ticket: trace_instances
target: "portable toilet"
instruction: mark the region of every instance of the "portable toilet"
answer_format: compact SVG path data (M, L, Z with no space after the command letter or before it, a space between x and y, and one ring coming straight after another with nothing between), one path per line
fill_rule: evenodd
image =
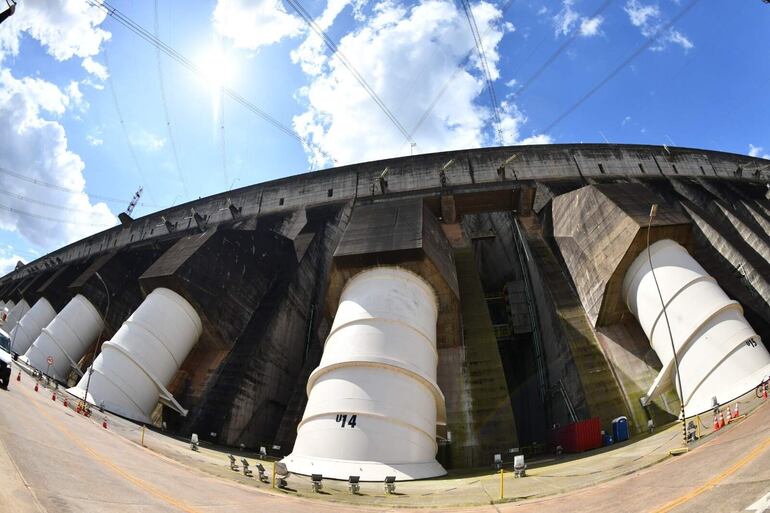
M621 442L629 439L629 435L628 420L626 416L620 416L612 421L612 425L613 437L615 442Z

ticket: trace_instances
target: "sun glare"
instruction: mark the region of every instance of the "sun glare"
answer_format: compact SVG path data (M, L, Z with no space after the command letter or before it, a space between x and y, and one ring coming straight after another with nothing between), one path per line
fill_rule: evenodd
M202 72L202 79L212 93L219 94L219 90L223 87L228 87L232 78L234 70L231 59L225 51L218 44L214 44L203 52L198 60L198 66Z
M211 97L212 114L215 126L219 126L222 122L223 112L224 88L229 87L233 79L235 68L232 60L226 51L224 50L219 42L215 40L208 48L201 53L195 63L201 71L201 78Z

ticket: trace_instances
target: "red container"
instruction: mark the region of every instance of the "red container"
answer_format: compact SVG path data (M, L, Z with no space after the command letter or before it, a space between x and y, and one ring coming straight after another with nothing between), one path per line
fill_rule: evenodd
M601 427L601 420L597 417L591 419L567 425L560 428L556 433L556 437L557 444L561 445L564 451L570 453L581 452L601 447L602 446Z

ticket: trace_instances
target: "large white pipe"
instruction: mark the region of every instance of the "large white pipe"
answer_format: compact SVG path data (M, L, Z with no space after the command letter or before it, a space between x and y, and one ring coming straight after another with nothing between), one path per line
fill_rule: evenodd
M166 387L182 364L197 341L202 331L201 320L193 307L180 295L166 288L158 288L149 294L138 308L123 324L110 341L104 343L100 354L94 362L88 393L88 401L125 417L143 422L149 422L151 414L159 400L174 401ZM68 390L78 397L84 397L89 372L85 372L78 385Z
M13 351L20 355L24 355L45 326L49 324L56 316L56 312L46 298L40 298L20 319L10 333Z
M672 380L684 404L686 417L712 409L714 396L720 404L728 402L754 388L770 370L770 355L758 336L743 316L743 309L739 303L730 299L717 283L689 254L682 246L671 240L663 240L650 245L650 255L662 298L662 303L656 287L646 250L639 254L626 273L623 284L623 293L630 310L638 320L664 367L647 395L654 397ZM678 389L671 339L676 349L683 391ZM672 337L669 336L663 305L670 324Z
M432 288L416 274L399 268L381 267L361 272L348 282L341 295L340 303L319 366L311 375L307 384L308 400L292 454L284 460L290 471L301 474L318 473L330 478L343 479L356 474L364 481L380 481L393 474L400 480L428 478L446 474L445 470L436 460L436 423L445 424L444 398L436 382L437 364L436 338L437 300Z
M66 381L72 367L77 368L77 363L96 340L103 328L103 322L99 313L89 300L78 293L43 330L27 351L25 356L30 365L60 381ZM47 362L49 356L53 357L53 364L49 366Z
M4 325L4 330L9 333L10 333L17 324L22 317L28 312L30 308L28 304L25 299L21 299L18 303L13 306L9 311Z

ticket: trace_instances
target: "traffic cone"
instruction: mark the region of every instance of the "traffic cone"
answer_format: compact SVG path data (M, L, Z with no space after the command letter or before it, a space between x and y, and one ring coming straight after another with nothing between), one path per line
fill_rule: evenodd
M108 428L107 422L107 418L105 417L104 417L102 425L103 428L106 429Z
M39 388L39 386L37 382L35 384L34 391L37 392L38 392Z
M734 416L732 417L737 419L740 415L739 408L739 404L740 403L736 402L734 412Z
M714 431L718 431L720 428L717 414L715 414L714 417L713 425L713 429Z
M723 413L724 412L720 411L719 416L719 427L720 429L725 426L725 422Z
M768 396L768 386L766 383L763 388L763 400L767 400Z
M68 401L66 397L66 395L63 400L63 403L64 407L68 407Z
M16 377L17 382L20 382L21 380L21 375L20 370L17 375L17 379Z
M79 401L76 407L76 413L80 414L82 410L82 405Z
M52 401L54 401L55 403L56 399L56 394L55 391L52 395Z

